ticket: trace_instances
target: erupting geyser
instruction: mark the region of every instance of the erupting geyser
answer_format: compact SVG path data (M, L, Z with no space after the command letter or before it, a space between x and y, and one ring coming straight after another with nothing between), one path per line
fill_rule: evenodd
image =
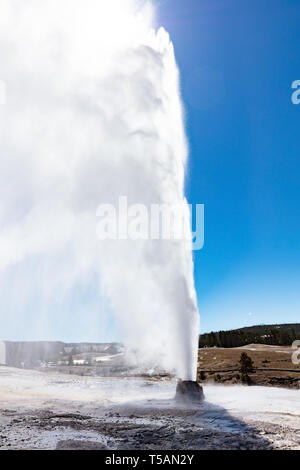
M0 108L0 177L1 197L5 204L0 213L0 293L3 312L11 312L5 319L5 330L2 334L15 336L15 325L32 325L27 339L104 340L102 332L110 326L110 313L114 314L124 342L132 360L149 369L159 365L163 370L175 372L184 380L195 380L197 363L198 313L194 285L191 246L184 240L164 240L149 238L143 232L136 240L118 239L100 241L96 234L98 206L105 203L117 206L120 196L126 196L129 205L178 204L184 206L186 223L189 224L189 212L184 193L184 183L187 149L178 74L172 43L164 29L154 30L152 1L130 0L0 0L0 47L1 79L7 84L7 103Z

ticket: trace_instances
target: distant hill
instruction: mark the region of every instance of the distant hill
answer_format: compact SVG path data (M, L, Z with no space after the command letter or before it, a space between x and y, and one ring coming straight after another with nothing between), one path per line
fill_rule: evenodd
M263 325L259 325L232 330L207 333L199 336L199 348L208 347L224 347L226 348L243 346L252 343L285 346L291 345L296 339L300 339L300 323L294 324L283 324Z

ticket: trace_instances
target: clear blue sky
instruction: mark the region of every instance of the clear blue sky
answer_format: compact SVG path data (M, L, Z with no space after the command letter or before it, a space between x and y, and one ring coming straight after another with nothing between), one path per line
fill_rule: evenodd
M187 192L190 203L205 203L205 245L203 250L195 253L195 279L201 317L201 330L225 329L260 323L287 322L300 322L300 308L300 107L291 103L291 83L300 78L300 0L158 0L158 22L168 30L173 41L182 79L182 92L186 110L187 129L190 145L190 164L187 179Z

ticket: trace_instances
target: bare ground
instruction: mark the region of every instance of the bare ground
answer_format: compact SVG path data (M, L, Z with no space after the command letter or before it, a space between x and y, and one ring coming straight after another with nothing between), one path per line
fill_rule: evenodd
M300 410L298 390L281 390L261 387L221 386L209 386L205 388L206 399L203 404L187 408L177 407L173 399L176 382L169 380L158 382L133 379L108 380L104 378L80 377L75 378L60 374L50 375L34 371L22 371L0 367L0 449L147 449L151 450L188 449L300 449Z
M202 380L219 382L220 383L228 383L235 384L240 383L240 379L238 370L240 356L242 352L246 352L252 359L255 367L261 369L250 375L253 385L275 386L300 389L300 365L293 364L292 359L292 354L294 351L291 347L285 346L274 346L259 344L251 344L246 346L235 348L204 348L199 350L198 357L199 378L200 376L200 370L210 371L202 375ZM226 370L233 369L233 372L218 372L221 370Z

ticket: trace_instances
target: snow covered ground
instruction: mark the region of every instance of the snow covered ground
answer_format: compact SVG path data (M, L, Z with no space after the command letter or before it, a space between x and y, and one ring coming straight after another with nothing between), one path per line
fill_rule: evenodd
M203 404L187 408L178 407L173 400L176 384L176 380L145 380L141 378L121 378L84 377L0 367L0 445L2 449L17 448L88 448L136 449L175 448L181 449L222 448L269 448L300 449L300 391L280 388L212 385L206 385L204 390L206 399Z

